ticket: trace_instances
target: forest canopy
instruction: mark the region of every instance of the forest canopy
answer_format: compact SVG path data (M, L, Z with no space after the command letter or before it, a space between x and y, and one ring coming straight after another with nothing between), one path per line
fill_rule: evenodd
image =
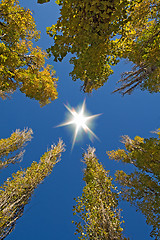
M66 75L68 65L62 65L60 72L62 78L59 90L61 97L58 104L55 102L42 110L39 106L44 106L58 98L57 85L58 80L52 65L47 64L48 58L53 56L55 62L61 62L67 55L73 68L70 74L73 81L81 80L84 93L89 93L102 87L114 72L119 73L116 69L121 61L132 63L132 69L128 71L122 65L122 74L117 87L114 91L123 95L132 93L135 88L146 90L150 93L160 93L160 0L56 0L60 11L59 18L56 20L56 11L49 15L50 10L56 8L53 0L37 0L37 4L28 1L23 4L34 8L37 12L21 6L18 0L2 0L0 4L0 96L2 100L8 98L17 90L21 92L18 96L18 104L14 104L14 101L1 101L1 136L11 129L12 133L9 137L0 139L0 169L4 174L0 188L0 240L5 239L14 229L26 208L37 188L52 172L55 165L60 161L61 155L65 150L65 146L61 138L57 144L49 144L50 148L43 154L41 147L56 138L56 134L64 136L69 151L71 146L69 137L62 132L51 129L64 113L64 109L59 104L72 100L75 104L84 94L74 88L74 84L69 84ZM73 125L75 129L72 146L60 169L54 176L56 180L47 184L46 192L42 192L39 198L41 206L35 210L36 221L31 217L29 223L32 229L25 223L22 230L25 235L19 232L20 239L29 239L27 232L34 239L64 239L74 239L73 235L68 235L68 227L71 222L70 214L73 209L76 238L86 240L127 240L126 235L130 235L131 239L160 239L160 158L160 129L156 130L157 137L144 138L137 136L133 139L126 135L122 136L123 147L116 150L108 151L106 156L106 149L118 145L114 140L115 136L123 133L130 128L130 137L138 128L143 131L150 122L156 125L159 118L159 102L146 94L144 98L142 92L138 95L129 97L131 101L124 100L120 105L120 96L112 97L102 91L100 95L92 96L92 104L91 111L104 112L103 121L99 125L102 137L98 149L103 161L103 166L99 161L95 153L95 148L89 146L83 154L82 164L85 168L79 168L79 151L82 151L82 147L74 146L82 136L81 130L85 131L91 140L93 135L99 140L90 128L89 121L102 114L89 115L85 108L85 99L80 110L76 110L68 104L64 105L73 117L57 126ZM41 44L49 49L44 50L37 46L37 42L40 38L40 33L37 29L33 15L38 21L39 26L42 30L46 28L45 36L53 38L53 45L48 47L42 37ZM33 132L31 128L12 130L26 123L33 127L36 135L32 149L26 152L29 163L21 164L25 151L25 147L32 140ZM141 214L133 216L125 201L129 202ZM21 93L33 100L37 100L40 104L33 104L24 100ZM39 162L34 161L34 156L40 152ZM51 26L45 24L51 20L55 23ZM149 109L154 112L157 118L153 117ZM120 200L122 204L124 212L120 208ZM139 220L137 216L141 216L143 223ZM121 215L125 216L125 225ZM27 223L27 216L23 222ZM42 17L42 11L46 12ZM145 226L145 220L149 227ZM36 236L32 236L34 230ZM115 162L110 160L116 160L119 164ZM143 124L144 129L140 129Z
M72 1L61 0L56 2L60 5L60 16L56 24L47 28L48 35L54 38L54 44L47 50L54 55L54 61L61 61L69 53L75 55L70 58L70 63L73 64L73 70L70 74L74 81L78 79L84 82L82 87L85 92L92 92L93 89L97 89L102 86L107 82L108 78L113 72L112 66L116 65L121 59L126 59L133 63L133 70L122 74L122 78L119 82L120 86L115 90L123 94L131 93L134 88L138 87L142 90L146 89L150 92L159 92L159 53L159 12L160 0L149 0L145 1L141 0L129 1L131 0L119 1L101 1L97 0L93 1L89 0L79 1L76 0Z

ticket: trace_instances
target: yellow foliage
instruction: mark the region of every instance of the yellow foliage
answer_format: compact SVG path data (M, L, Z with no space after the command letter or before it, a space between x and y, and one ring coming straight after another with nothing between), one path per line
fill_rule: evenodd
M126 238L122 236L122 232L120 216L120 209L118 209L118 193L116 189L112 183L112 179L109 175L109 171L107 171L103 168L102 164L99 163L97 158L95 154L95 149L90 147L89 147L87 151L84 155L84 163L86 164L86 168L84 171L84 176L83 180L85 181L85 186L83 189L82 196L76 199L76 206L74 206L74 215L78 215L80 217L81 221L75 222L76 228L76 233L74 234L79 234L79 239L88 240L86 239L98 240L96 239L106 240L113 239L126 240Z
M134 137L134 141L127 136L123 136L122 139L126 149L119 149L115 151L114 150L107 152L110 159L119 160L124 161L122 162L133 164L135 168L134 172L130 174L127 174L123 171L116 171L116 180L121 184L122 188L121 194L123 199L130 201L130 203L134 205L145 215L147 223L152 226L152 230L150 235L156 239L159 239L159 228L160 218L159 214L160 200L159 202L160 188L159 184L160 178L159 164L160 148L160 139L154 138L145 139L138 136ZM154 132L158 134L158 138L160 135L160 129Z
M18 88L29 97L38 100L42 107L45 105L56 99L58 95L56 88L58 79L54 77L54 71L52 70L52 66L45 66L45 60L47 57L47 53L38 47L33 47L32 40L37 40L40 36L39 32L36 30L36 26L30 10L20 7L19 2L15 0L10 1L6 0L3 0L0 4L1 17L0 21L1 29L0 40L1 38L0 47L1 57L0 66L0 96L4 98L5 97L16 90Z
M137 136L134 138L134 143L137 144L144 143L144 138Z
M0 225L0 239L4 238L14 229L16 222L22 215L24 210L24 206L28 203L34 191L41 182L51 173L53 168L56 163L60 160L61 154L64 150L64 146L63 141L60 140L56 146L52 145L50 150L45 153L41 158L39 163L33 162L30 167L25 170L18 171L12 175L12 178L8 178L0 188L0 220L1 218Z
M128 0L104 1L94 0L72 1L62 0L56 2L61 6L60 13L61 15L55 25L47 29L48 34L54 38L54 45L48 50L53 54L55 61L61 61L70 52L76 56L70 59L70 63L74 65L73 71L70 74L74 81L78 79L84 82L82 87L85 92L90 92L104 85L108 78L113 72L112 67L118 63L120 59L126 59L130 61L134 64L133 70L122 74L121 83L120 87L115 90L123 94L130 93L138 86L143 90L146 89L150 92L160 92L160 69L159 65L160 59L160 50L159 46L160 38L160 23L159 12L160 0L138 0L132 1Z
M6 167L11 163L14 163L22 159L24 151L22 151L22 150L28 141L30 141L32 137L32 129L24 129L23 131L17 130L16 131L12 133L10 137L5 139L0 139L0 169Z
M125 151L126 150L121 149L117 149L119 150L113 151L115 150L109 151L106 152L110 159L114 159L118 160L118 161L127 157L127 155Z

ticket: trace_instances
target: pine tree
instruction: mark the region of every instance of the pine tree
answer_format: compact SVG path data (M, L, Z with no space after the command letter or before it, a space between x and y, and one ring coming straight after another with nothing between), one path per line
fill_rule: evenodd
M47 57L47 53L38 47L33 47L33 41L36 40L37 41L40 36L39 32L37 31L36 27L31 11L20 6L18 0L2 0L0 4L0 97L5 98L8 96L18 88L23 93L28 97L38 100L42 107L57 98L57 92L56 87L57 79L54 77L55 73L52 66L48 65L45 68L45 60Z
M75 233L80 235L77 239L106 240L114 240L127 239L122 236L122 230L121 226L120 215L120 209L118 209L118 194L115 187L112 183L112 179L109 175L109 171L107 171L103 168L102 164L99 163L97 158L95 154L95 149L90 147L89 147L87 152L84 155L84 163L86 164L86 168L84 171L84 176L83 181L84 179L86 185L83 189L82 196L75 199L77 204L74 207L74 215L78 215L81 220L78 222L74 222L77 228Z
M159 166L160 162L159 155L160 157L160 139L154 138L145 139L138 136L134 137L134 141L127 136L123 136L122 141L125 145L126 150L120 149L107 152L109 158L113 159L127 163L133 164L136 168L134 172L130 174L118 170L116 173L116 179L122 187L122 198L128 201L132 204L145 215L147 223L153 227L152 231L150 235L157 240L160 238L160 216L159 212L160 206L160 188L159 184L160 180L160 170ZM160 138L160 129L156 132Z

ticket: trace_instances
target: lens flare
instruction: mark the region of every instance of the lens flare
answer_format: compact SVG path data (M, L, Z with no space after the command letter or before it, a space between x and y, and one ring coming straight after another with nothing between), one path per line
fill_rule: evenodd
M78 133L81 130L79 129L83 129L86 133L92 134L90 135L94 136L97 140L98 138L94 133L87 125L88 122L101 115L102 114L99 114L88 116L85 115L85 100L84 100L81 108L79 112L75 112L77 111L75 109L68 106L64 104L67 109L71 114L72 115L72 119L61 124L56 127L60 127L65 126L73 124L75 125L75 131L73 139L72 148L73 150L74 144L75 144Z

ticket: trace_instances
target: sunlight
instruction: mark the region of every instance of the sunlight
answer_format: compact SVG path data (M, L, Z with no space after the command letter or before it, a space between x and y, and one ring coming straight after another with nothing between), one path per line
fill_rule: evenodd
M76 113L73 120L77 127L78 128L83 127L84 129L85 126L85 122L86 124L87 119L84 115L80 113L78 114Z
M70 113L72 114L73 118L69 121L67 121L57 126L58 127L66 126L72 124L76 125L75 126L75 131L72 145L72 149L73 149L79 130L82 129L87 133L87 132L93 136L97 139L99 139L98 138L91 129L87 126L87 122L94 119L94 118L99 116L102 114L98 114L89 116L85 116L84 111L85 113L85 99L82 105L81 109L79 113L76 112L74 108L70 108L69 106L65 105L65 106Z

